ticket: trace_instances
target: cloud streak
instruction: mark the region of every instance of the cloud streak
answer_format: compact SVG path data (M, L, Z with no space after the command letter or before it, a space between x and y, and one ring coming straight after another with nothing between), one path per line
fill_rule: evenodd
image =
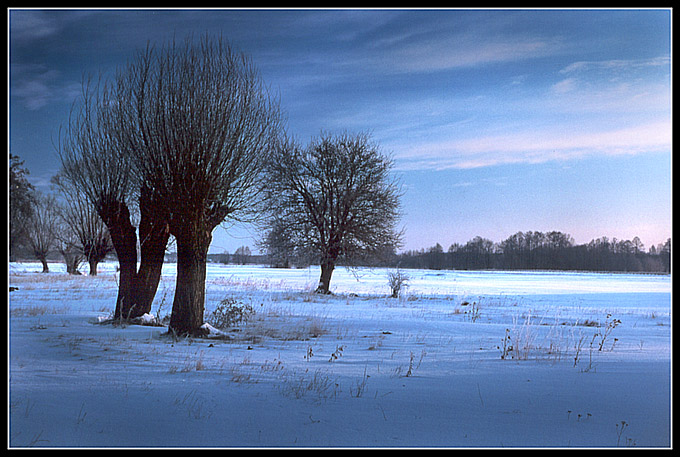
M637 69L645 69L655 67L665 67L670 65L670 57L663 56L647 59L616 59L600 61L577 61L560 70L560 74L564 74L581 73L589 71L621 71L628 72Z
M12 40L27 41L43 39L57 33L61 28L57 22L44 11L11 11L9 14L10 21L11 36Z
M10 95L18 100L27 110L32 111L40 110L54 102L71 103L80 93L80 83L64 80L58 70L50 69L43 65L36 64L20 65L14 64L11 69L10 84Z
M554 129L503 135L487 136L464 140L432 143L401 151L396 157L398 167L403 170L416 169L467 169L512 164L536 164L554 161L567 161L597 155L611 156L639 154L671 150L671 122L661 121L627 128L585 133L576 133L559 129Z
M474 34L442 38L407 44L391 53L390 60L392 64L391 69L396 72L418 73L474 67L484 65L513 62L543 57L557 53L561 47L557 41L528 36L524 37L490 36L481 37Z
M553 161L564 161L596 156L634 155L652 152L671 151L670 60L665 57L635 60L579 61L568 65L546 78L547 85L541 90L531 87L515 91L510 95L499 87L479 92L477 97L451 99L451 109L441 113L442 124L429 129L431 137L441 139L395 146L397 162L402 169L469 169L509 164L538 164ZM456 125L445 122L455 117L469 116L470 122ZM421 131L420 138L428 136ZM509 82L508 86L518 86Z

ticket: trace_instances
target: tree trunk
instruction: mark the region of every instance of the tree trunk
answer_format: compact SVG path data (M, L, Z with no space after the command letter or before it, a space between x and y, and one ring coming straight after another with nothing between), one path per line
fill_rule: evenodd
M332 274L334 270L335 266L334 261L330 260L326 260L321 262L321 273L319 283L315 293L328 294L330 293L329 288Z
M139 315L150 312L153 301L155 297L161 276L166 247L170 236L166 214L156 202L150 198L143 188L140 198L141 218L139 226L140 240L140 263L136 278L136 302L138 306Z
M167 232L163 235L148 239L141 247L141 262L135 280L135 286L136 292L135 301L137 304L138 315L150 312L159 284L164 260L165 250L169 236Z
M117 217L109 219L104 219L109 231L113 245L117 255L119 264L119 270L118 293L114 315L115 318L126 318L131 317L136 305L134 297L135 281L137 270L137 250L136 246L137 240L135 229L130 222L128 212L128 217Z
M88 260L89 266L89 276L97 276L97 268L99 261L93 258L92 258Z
M42 257L44 258L40 258L40 260L42 264L42 269L43 267L42 273L48 273L49 271L48 263L47 262L46 258Z
M139 270L137 268L137 237L135 227L131 224L129 210L124 203L117 202L104 208L100 214L109 230L110 236L119 261L119 283L118 294L114 316L125 319L138 317L150 311L159 284L165 251L169 236L166 220L157 220L158 214L140 200L141 220L140 224L141 258Z
M211 232L199 224L195 224L200 228L193 230L189 228L183 228L181 234L173 233L177 242L177 267L176 286L169 328L175 335L188 335L201 336L202 332L200 328L203 324L205 304L205 287L207 254L212 237Z
M67 272L70 275L80 275L80 272L78 272L77 267L79 262L78 255L71 252L71 248L67 248L61 251L62 256L64 257L64 261L66 266Z

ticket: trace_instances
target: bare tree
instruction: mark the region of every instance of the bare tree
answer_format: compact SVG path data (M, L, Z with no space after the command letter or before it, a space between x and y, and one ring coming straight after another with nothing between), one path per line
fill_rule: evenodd
M205 267L213 230L225 220L238 221L251 220L258 212L257 203L261 196L261 171L282 120L277 103L267 92L256 69L249 58L232 50L225 42L205 36L197 45L188 39L181 44L173 43L157 50L148 48L117 79L118 94L121 110L120 124L124 126L126 148L134 164L132 170L168 211L169 232L175 237L177 245L177 282L170 323L171 331L181 334L198 334L203 321L205 294Z
M82 251L78 246L78 242L75 238L75 234L71 233L68 228L64 231L60 231L58 237L57 248L64 260L68 274L73 275L80 275L79 268L84 259Z
M52 181L60 191L62 198L61 202L58 206L58 213L63 224L65 246L75 247L80 254L86 259L89 265L89 273L92 277L97 275L97 266L106 256L114 250L109 232L91 202L83 196L81 191L58 175Z
M56 211L56 204L53 196L45 196L37 194L34 209L30 217L30 223L27 232L28 243L34 255L42 264L44 274L49 271L47 257L50 252L55 247L58 224L58 217Z
M349 262L390 251L400 243L401 233L396 228L400 212L400 190L398 184L390 175L392 161L382 153L366 134L333 136L325 133L304 148L289 140L280 146L278 155L271 160L268 169L268 206L271 214L270 227L283 233L289 247L300 251L311 250L317 254L321 272L317 293L328 293L332 274L339 261Z
M249 261L251 254L251 249L247 246L241 246L236 250L232 256L236 264L241 265L246 265Z
M120 95L129 89L99 82L95 84L88 80L83 83L82 95L75 106L64 133L56 147L62 162L61 179L63 189L79 189L106 225L119 262L119 277L115 316L137 317L149 311L159 283L165 252L169 237L167 215L164 204L143 181L137 180L139 173L133 173L128 142L123 137L128 126L120 122L127 107L125 98ZM134 214L138 214L138 223L136 228L134 221ZM138 260L137 243L140 247Z
M638 254L644 251L644 245L638 236L635 236L631 242L632 244L634 254Z
M258 243L259 247L264 250L271 266L275 268L289 268L295 260L295 247L291 245L277 220L273 219L270 223L265 238Z

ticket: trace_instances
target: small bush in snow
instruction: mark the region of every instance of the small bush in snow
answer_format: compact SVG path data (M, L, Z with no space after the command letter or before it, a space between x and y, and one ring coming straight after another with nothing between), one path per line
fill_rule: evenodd
M209 324L218 329L225 329L241 323L245 323L254 313L252 305L243 303L233 299L229 298L222 300L219 304L206 320Z
M409 287L407 283L410 278L405 274L399 270L392 272L388 272L388 284L391 290L391 298L399 298L400 294L405 287Z

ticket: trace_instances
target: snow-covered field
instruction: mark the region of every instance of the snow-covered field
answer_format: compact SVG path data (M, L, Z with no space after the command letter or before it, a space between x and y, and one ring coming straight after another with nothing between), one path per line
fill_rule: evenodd
M670 276L549 272L466 272L407 270L410 285L401 299L388 298L387 269L337 269L331 282L332 296L313 295L319 272L318 267L296 270L209 264L207 286L207 312L229 297L256 310L246 323L227 333L230 339L172 339L163 327L99 324L113 309L116 293L115 263L100 264L99 276L68 277L60 264L52 264L50 274L39 274L39 264L9 263L10 286L8 320L8 446L79 447L331 447L514 447L671 447L671 318L671 280ZM170 314L176 265L167 263L152 312L160 316Z

